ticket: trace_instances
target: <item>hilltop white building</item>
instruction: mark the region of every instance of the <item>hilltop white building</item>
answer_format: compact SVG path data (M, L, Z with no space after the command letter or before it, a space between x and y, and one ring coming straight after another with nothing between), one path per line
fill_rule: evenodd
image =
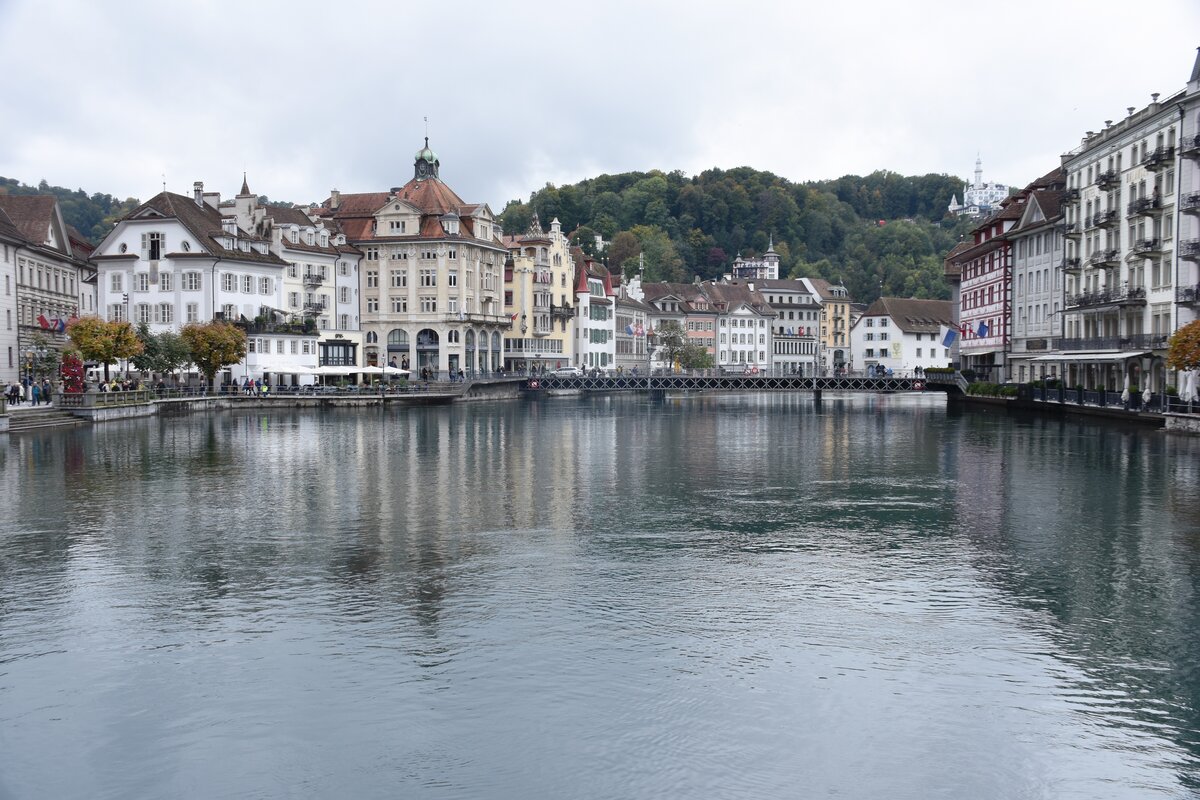
M984 182L982 178L982 159L977 157L973 182L964 184L963 195L963 202L959 203L957 196L953 196L948 207L949 213L956 216L979 217L994 212L999 206L1000 202L1009 196L1010 187L1002 184Z

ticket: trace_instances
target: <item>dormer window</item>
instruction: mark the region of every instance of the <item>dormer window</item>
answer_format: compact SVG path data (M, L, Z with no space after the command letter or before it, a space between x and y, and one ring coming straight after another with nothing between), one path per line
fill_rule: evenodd
M290 235L289 238L292 243L298 243L299 239L299 232L297 228L293 227L290 231Z

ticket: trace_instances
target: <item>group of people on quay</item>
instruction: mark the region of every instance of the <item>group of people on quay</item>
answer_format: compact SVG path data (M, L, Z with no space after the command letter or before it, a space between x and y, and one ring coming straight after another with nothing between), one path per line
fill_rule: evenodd
M4 391L4 396L9 405L16 406L27 402L34 406L45 404L50 404L53 396L53 389L50 381L44 378L41 382L25 377L19 381L6 384Z

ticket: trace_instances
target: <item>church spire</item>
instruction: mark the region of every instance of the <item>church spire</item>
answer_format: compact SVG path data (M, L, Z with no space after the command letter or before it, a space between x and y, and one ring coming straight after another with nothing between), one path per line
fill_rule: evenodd
M243 177L243 183L240 191L239 196L250 196L251 193L248 187L246 173L244 170Z

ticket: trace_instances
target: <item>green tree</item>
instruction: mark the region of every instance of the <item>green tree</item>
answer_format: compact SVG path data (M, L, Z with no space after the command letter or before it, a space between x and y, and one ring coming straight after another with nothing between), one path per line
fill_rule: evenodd
M246 336L243 330L227 322L215 321L207 323L192 323L184 326L181 334L188 347L190 359L204 375L208 384L212 387L215 374L223 367L241 362L246 353Z
M697 369L712 368L713 358L704 347L690 340L678 321L668 320L662 322L655 334L661 351L660 355L672 364L684 369Z
M143 352L130 360L138 371L165 374L171 373L190 362L190 353L188 345L179 334L169 331L156 334L150 331L148 323L139 323L136 329L136 334L143 345Z
M70 323L67 328L67 334L84 359L103 364L105 381L109 380L109 366L118 360L132 358L141 353L143 346L132 326L128 322L118 321L106 321L96 317L82 317Z
M32 335L26 348L26 367L31 378L41 379L55 375L59 372L62 356L60 351L51 346L50 342L41 332Z

